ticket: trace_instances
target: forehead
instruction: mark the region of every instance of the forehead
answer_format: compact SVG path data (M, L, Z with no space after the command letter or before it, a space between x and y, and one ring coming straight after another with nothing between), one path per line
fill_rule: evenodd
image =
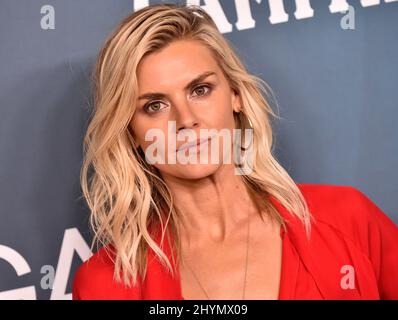
M210 50L199 42L191 40L179 40L173 42L166 47L143 58L139 63L137 71L138 83L141 91L153 89L172 84L179 84L184 85L192 79L205 71L213 71L218 74L220 70Z

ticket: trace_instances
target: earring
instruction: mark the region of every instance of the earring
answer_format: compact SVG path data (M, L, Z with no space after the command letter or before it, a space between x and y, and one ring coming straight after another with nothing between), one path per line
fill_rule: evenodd
M251 128L253 129L253 125L249 117L247 115L246 118L249 123Z

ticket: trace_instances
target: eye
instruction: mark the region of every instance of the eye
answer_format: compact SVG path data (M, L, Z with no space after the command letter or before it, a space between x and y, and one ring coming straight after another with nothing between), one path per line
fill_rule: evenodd
M212 89L212 85L202 85L198 86L192 91L195 92L199 93L199 96L204 96L210 93ZM207 88L207 92L206 90Z
M150 113L155 113L163 109L161 106L162 101L156 101L152 103L150 103L144 106L144 108L145 112Z

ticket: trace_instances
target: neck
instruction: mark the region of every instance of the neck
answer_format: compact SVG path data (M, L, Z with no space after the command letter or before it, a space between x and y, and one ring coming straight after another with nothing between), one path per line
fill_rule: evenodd
M179 226L182 238L184 238L190 243L196 243L210 241L221 243L226 241L237 229L247 223L248 214L254 213L258 210L241 176L235 175L233 172L234 166L224 165L217 170L214 174L198 180L190 181L168 176L164 176L165 181L172 192L175 207L183 217Z

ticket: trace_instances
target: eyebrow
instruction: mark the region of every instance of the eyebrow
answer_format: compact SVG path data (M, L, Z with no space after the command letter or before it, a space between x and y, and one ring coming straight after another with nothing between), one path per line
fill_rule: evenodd
M187 84L184 88L186 90L198 83L199 83L211 75L216 75L216 73L212 71L208 71L196 77ZM155 92L151 93L146 93L138 97L138 100L145 99L160 99L165 97L167 95L166 94L158 92Z

